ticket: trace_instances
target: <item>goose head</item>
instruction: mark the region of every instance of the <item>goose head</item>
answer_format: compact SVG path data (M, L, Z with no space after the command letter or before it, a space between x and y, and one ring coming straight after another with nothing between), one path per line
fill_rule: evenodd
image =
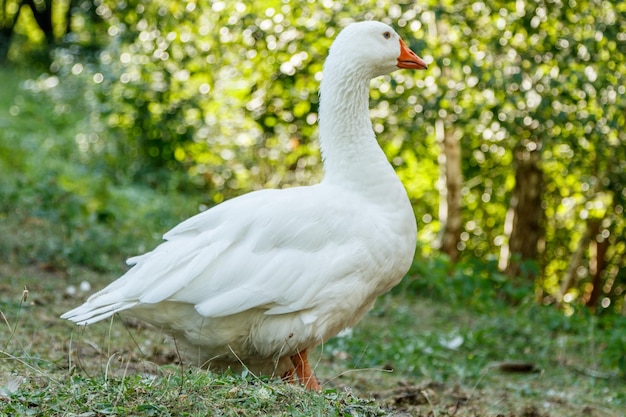
M370 79L382 75L387 74L400 68L415 69L427 69L427 64L420 57L410 50L394 29L383 23L375 21L365 21L351 24L341 31L331 47L327 63L348 67L366 73Z

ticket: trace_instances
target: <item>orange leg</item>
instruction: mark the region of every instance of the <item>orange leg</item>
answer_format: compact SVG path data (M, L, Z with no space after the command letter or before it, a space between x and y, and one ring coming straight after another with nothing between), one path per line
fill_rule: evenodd
M295 367L295 371L298 377L300 383L304 385L305 388L310 390L321 391L321 386L317 380L309 364L308 359L308 353L306 349L303 351L299 352L291 357L291 360ZM293 378L293 371L290 371L291 375L291 378Z

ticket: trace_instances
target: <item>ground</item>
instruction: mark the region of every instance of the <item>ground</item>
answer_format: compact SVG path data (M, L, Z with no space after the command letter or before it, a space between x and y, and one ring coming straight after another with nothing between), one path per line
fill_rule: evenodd
M61 271L45 264L26 266L10 262L0 267L0 307L3 325L0 335L0 415L65 415L333 415L563 417L623 416L626 408L625 380L619 374L599 367L604 342L566 329L556 314L543 315L529 307L509 310L518 319L450 304L420 296L408 297L396 293L384 297L357 328L332 340L310 357L323 387L323 394L308 393L296 387L252 375L218 375L179 364L175 341L138 321L118 317L83 329L57 318L60 314L83 301L86 296L115 277L75 266ZM601 330L590 327L584 331L601 334ZM545 322L532 322L532 316Z

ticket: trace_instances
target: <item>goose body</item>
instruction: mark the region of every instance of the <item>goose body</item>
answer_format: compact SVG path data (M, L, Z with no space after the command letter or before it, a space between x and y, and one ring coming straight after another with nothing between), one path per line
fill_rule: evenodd
M369 80L399 68L425 69L425 63L409 50L392 28L380 22L363 22L350 25L339 34L332 46L325 64L320 94L320 140L324 165L324 180L316 185L279 190L270 189L253 192L227 201L183 222L164 235L165 241L152 251L128 260L132 268L123 276L92 296L82 305L61 316L84 326L122 312L168 330L187 345L186 354L195 362L217 369L244 365L253 371L293 378L294 371L307 388L320 389L307 363L306 352L348 327L354 326L372 306L376 297L390 290L407 272L413 259L416 242L416 222L407 194L377 142L369 118Z

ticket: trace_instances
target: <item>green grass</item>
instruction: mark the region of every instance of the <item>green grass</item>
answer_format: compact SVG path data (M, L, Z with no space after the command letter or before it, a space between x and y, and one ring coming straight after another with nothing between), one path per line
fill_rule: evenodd
M362 415L373 416L386 414L374 402L360 399L350 395L340 394L330 390L321 395L306 393L296 387L276 384L262 379L246 379L233 375L218 376L205 372L190 371L183 374L174 373L161 376L149 375L133 375L123 378L89 378L68 376L53 383L32 384L27 391L23 389L5 398L7 404L3 411L7 415L139 415L179 416L220 415L226 416L259 415L311 416L316 415Z
M364 321L348 335L332 339L311 357L325 391L321 394L307 392L297 387L249 374L216 374L180 364L175 343L165 335L138 322L115 317L112 321L81 328L58 319L58 315L85 299L87 292L66 293L67 287L86 281L96 290L114 277L78 267L71 276L18 265L15 269L1 268L0 307L4 323L0 333L0 410L7 415L321 415L409 415L510 416L621 416L626 403L626 382L609 360L612 334L625 328L624 318L598 318L582 314L566 318L550 307L521 306L514 309L495 305L489 313L420 296L390 295L383 297ZM532 372L506 372L505 364L521 363L532 366ZM28 286L28 299L23 302L23 286Z
M76 151L75 137L87 127L79 93L66 97L21 89L22 80L34 76L3 68L0 72L0 117L0 169L11 174L0 180L0 258L0 415L83 416L127 415L306 416L504 416L508 417L623 416L626 408L626 317L615 315L592 316L583 309L567 316L553 307L536 305L532 300L532 289L509 288L491 265L469 260L454 268L441 257L418 261L399 289L382 298L358 327L318 348L311 358L324 390L319 394L253 374L216 374L180 364L174 340L139 322L119 317L81 329L57 317L83 301L90 293L104 286L125 270L122 259L150 249L167 229L197 210L201 196L187 196L170 189L156 190L127 181L109 179L96 161L84 160Z

